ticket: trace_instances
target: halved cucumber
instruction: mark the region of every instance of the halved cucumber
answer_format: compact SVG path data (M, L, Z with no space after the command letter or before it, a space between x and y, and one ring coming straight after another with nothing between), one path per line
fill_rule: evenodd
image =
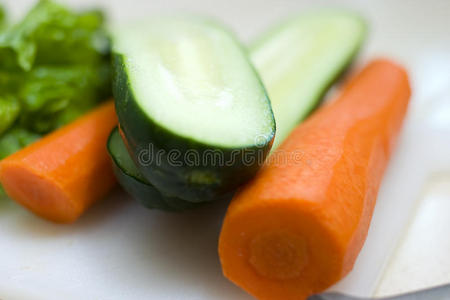
M195 207L197 204L188 202L177 198L163 196L154 186L147 182L136 167L128 152L117 128L115 128L110 135L107 144L107 148L113 163L113 169L117 179L122 187L135 199L148 208L154 208L166 210L182 210Z
M113 90L119 122L126 138L129 151L142 175L162 193L194 202L210 201L233 190L254 176L270 149L275 132L275 123L269 100L265 90L242 48L233 35L221 26L209 20L192 17L154 19L149 22L118 28L113 37L113 55L114 75Z
M341 74L356 55L365 37L367 29L365 21L360 17L351 13L334 11L321 11L295 17L279 24L260 36L254 43L249 46L249 51L252 62L262 78L270 98L277 125L277 132L272 151L276 148L288 135L296 125L304 119L318 104L334 80Z

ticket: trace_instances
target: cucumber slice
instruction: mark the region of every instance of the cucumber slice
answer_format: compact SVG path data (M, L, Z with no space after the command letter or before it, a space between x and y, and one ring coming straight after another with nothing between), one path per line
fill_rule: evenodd
M164 197L154 186L147 182L143 176L140 173L130 156L120 135L118 128L115 128L110 135L107 144L107 148L113 163L113 169L117 179L126 192L147 208L153 208L172 211L177 210L183 210L197 206L197 204L192 203L173 197Z
M142 175L164 194L194 202L210 201L235 189L255 175L269 151L275 132L275 123L269 100L259 78L249 61L245 52L232 34L213 21L192 17L154 19L153 21L119 28L113 36L113 89L119 121L127 141L131 155Z
M272 151L276 148L289 134L295 126L303 120L318 104L330 86L335 80L346 68L358 52L365 37L367 29L365 21L359 16L347 12L327 11L321 11L299 16L283 22L260 36L249 48L251 60L262 78L270 98L277 125L277 131Z

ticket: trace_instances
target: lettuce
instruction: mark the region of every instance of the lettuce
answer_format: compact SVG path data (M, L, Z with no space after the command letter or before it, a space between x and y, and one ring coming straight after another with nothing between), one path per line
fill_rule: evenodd
M0 4L0 29L2 29L5 23L5 13L4 9Z
M41 0L16 24L3 26L5 18L3 10L0 6L0 158L21 148L45 134L72 121L111 95L110 80L110 42L104 27L104 18L101 12L97 10L74 12L59 4L49 0Z
M6 132L0 139L0 160L37 140L41 137L40 135L22 128L18 127L13 127Z
M10 129L4 134L0 138L0 160L28 145L39 139L41 136L37 134L22 128L16 127ZM4 197L5 193L1 185L0 188L0 197Z
M46 133L71 121L98 104L100 100L108 96L109 74L102 69L91 65L71 65L62 67L56 66L44 66L37 67L27 74L26 80L23 83L19 92L19 98L21 99L22 111L20 118L20 124L29 129L39 133Z
M14 122L17 118L19 114L20 110L20 105L17 99L17 98L14 97L10 95L3 95L5 96L0 96L0 134L3 134Z
M2 67L8 69L20 69L27 72L36 64L96 64L102 62L103 54L109 53L109 41L102 27L103 21L103 15L98 11L90 11L77 14L56 3L49 0L41 0L25 17L21 22L9 28L0 34L0 54Z

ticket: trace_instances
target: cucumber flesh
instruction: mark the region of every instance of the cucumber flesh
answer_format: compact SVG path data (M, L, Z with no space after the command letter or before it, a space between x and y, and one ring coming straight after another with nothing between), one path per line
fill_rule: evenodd
M260 79L250 62L247 55L235 38L228 30L211 21L193 17L155 19L150 22L121 27L113 35L113 90L120 126L126 139L128 151L144 178L165 195L196 203L215 200L233 191L255 175L269 151L275 134L275 122L268 97ZM187 160L187 155L198 157L197 164ZM216 153L206 159L208 150ZM145 164L141 160L143 153L147 158Z
M287 137L294 127L304 119L318 104L327 90L337 77L341 74L356 55L366 35L366 23L362 18L356 15L344 12L322 11L299 16L286 21L274 27L259 38L249 47L251 60L259 73L267 90L271 102L277 125L277 132L272 150L276 149L279 144Z
M175 134L207 144L231 148L253 145L256 136L267 135L269 142L274 130L274 125L271 108L263 86L233 36L216 24L198 18L164 18L147 23L135 25L131 28L122 28L117 32L113 51L124 55L124 69L128 76L131 89L138 105L151 120Z
M152 208L172 211L189 209L198 205L173 197L165 197L152 185L145 180L135 165L128 152L117 128L115 128L111 133L107 145L108 151L112 160L114 172L119 183L130 195L147 208Z

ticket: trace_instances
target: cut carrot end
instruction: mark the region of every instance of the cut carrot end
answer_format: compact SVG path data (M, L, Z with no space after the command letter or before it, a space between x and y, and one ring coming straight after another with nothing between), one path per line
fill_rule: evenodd
M331 282L336 282L342 270L342 265L339 263L344 252L333 238L329 229L319 216L304 210L293 201L270 199L270 203L262 200L258 205L250 207L239 207L226 217L219 242L219 254L224 275L229 279L259 299L304 299L309 295L329 286ZM241 194L236 195L238 199L245 195ZM315 207L316 212L321 210Z
M110 132L118 124L113 101L108 101L92 111L69 124L53 132L32 144L3 159L0 163L0 180L8 196L40 216L52 221L62 223L69 223L74 221L94 202L101 199L116 183L106 148L106 142Z
M12 163L7 165L1 165L0 174L0 178L4 189L9 196L30 210L37 215L52 221L60 223L70 223L76 220L82 212L82 207L74 207L74 204L68 197L61 188L56 185L51 181L39 176L35 173L22 166L16 166Z
M265 277L282 280L292 279L300 276L308 261L307 244L305 238L299 235L284 231L271 231L262 233L253 238L250 244L250 255L249 262L259 274Z

